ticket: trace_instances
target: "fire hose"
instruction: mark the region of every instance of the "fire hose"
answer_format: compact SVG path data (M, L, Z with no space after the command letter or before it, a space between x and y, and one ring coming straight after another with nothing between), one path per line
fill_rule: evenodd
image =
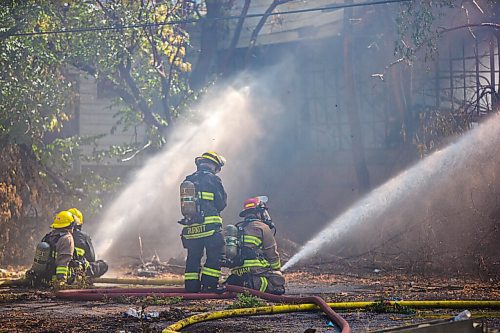
M234 286L228 286L228 292L221 294L186 293L184 288L106 288L71 290L63 290L56 293L56 297L67 299L88 301L122 297L181 297L186 300L203 299L213 299L234 298L237 293L246 292L270 301L282 302L295 304L218 311L194 315L173 324L166 328L162 333L173 333L185 327L199 322L237 316L259 315L324 309L327 314L333 322L342 327L342 332L351 332L347 322L331 309L360 309L375 305L377 302L348 302L326 303L320 298L316 296L306 297L279 296ZM386 305L396 305L420 308L500 308L500 301L494 300L434 300L430 301L386 301ZM93 282L116 284L134 284L153 285L178 284L180 279L158 281L153 279L125 279L101 278ZM23 279L11 281L18 283ZM316 302L325 303L320 306ZM344 321L347 325L341 326ZM335 313L333 317L331 312Z
M92 283L104 283L111 284L144 285L184 285L184 279L150 279L128 278L105 278L101 277L92 279Z
M104 278L97 278L91 279L92 284L93 283L118 284L129 285L184 285L184 279L151 279L129 278ZM23 286L29 285L29 281L24 278L20 278L18 279L0 279L0 287Z
M247 292L253 295L273 302L292 303L287 305L269 306L208 312L191 316L175 323L164 329L162 333L173 333L193 324L205 321L238 316L258 315L317 310L322 309L332 321L342 328L342 332L350 332L349 324L331 309L358 309L373 306L377 302L348 302L328 303L316 296L304 297L282 296L269 294L258 291L235 286L228 286L228 292L221 294L186 293L183 288L107 288L76 290L64 290L56 293L56 297L75 300L100 300L108 298L127 297L132 296L139 297L181 297L185 299L211 299L234 298L237 293ZM386 301L386 305L396 305L420 308L500 308L500 301L486 300L481 301L473 300L435 300L431 301Z
M186 293L184 288L117 288L95 289L67 290L63 290L56 292L56 297L61 298L75 300L83 300L87 301L123 297L145 297L149 296L156 297L180 297L191 300L195 299L232 298L236 297L236 293L248 293L268 301L294 304L307 303L312 303L325 312L329 319L340 327L343 333L350 333L351 331L347 321L333 311L323 299L317 296L299 297L291 296L275 295L241 287L228 285L227 292L220 294ZM257 307L256 310L242 309L232 310L227 313L223 312L222 316L235 316L242 315L246 312L249 314L265 314L266 312L259 313ZM284 312L291 312L290 308L269 307L273 313ZM163 333L175 332L168 327ZM190 324L184 323L182 327Z
M217 311L194 315L179 321L165 328L161 333L177 333L182 329L190 325L206 321L230 317L256 315L271 314L317 310L321 307L315 304L291 304L289 305L269 306ZM460 301L452 300L450 301L442 300L440 301L387 301L386 304L391 305L410 306L420 308L500 308L500 301ZM377 302L339 302L337 303L326 303L330 308L343 309L360 309L375 305ZM341 332L351 332L347 326L347 331L344 327Z
M291 303L288 299L296 299L308 306L299 307L305 311L316 309L320 307L312 304L306 297L281 296L259 292L255 290L234 286L228 286L228 292L222 294L206 293L187 293L184 288L106 288L61 290L55 293L56 297L64 299L82 301L97 301L105 299L127 296L146 297L146 296L169 297L182 297L185 299L192 296L194 297L189 299L224 298L235 298L237 293L243 293L247 292L267 300L275 302L286 302ZM418 308L453 308L457 309L472 308L500 308L500 300L426 300L404 301L405 300L391 301L384 301L385 305L392 306L396 305ZM338 309L363 309L377 304L377 302L371 301L355 301L353 302L344 302L326 303L329 308ZM280 298L286 298L284 301ZM310 296L317 298L317 296Z
M351 331L350 327L346 320L339 315L329 307L327 303L321 298L317 296L308 296L304 297L296 296L292 296L276 295L237 286L228 285L226 290L233 292L244 293L246 292L263 299L274 302L294 304L301 303L311 303L316 305L327 315L330 320L338 325L341 329L341 333L350 333Z

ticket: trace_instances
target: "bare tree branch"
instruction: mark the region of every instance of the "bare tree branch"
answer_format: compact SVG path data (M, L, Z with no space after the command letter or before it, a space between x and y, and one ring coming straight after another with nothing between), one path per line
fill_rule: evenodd
M250 58L252 55L253 50L255 47L258 36L260 32L267 20L270 15L275 9L277 7L280 5L284 4L291 1L292 0L274 0L265 12L264 17L263 15L255 28L252 33L248 48L245 57L245 65L248 65Z
M21 29L22 25L20 24L16 24L16 25L12 27L5 31L0 32L0 40L3 40L8 38L19 31Z
M160 129L164 129L167 127L161 123L155 118L151 109L144 100L141 96L140 91L130 73L130 69L126 67L122 64L118 65L119 75L127 85L130 90L135 103L143 115L145 122Z
M440 27L439 33L444 33L448 32L465 28L478 27L490 27L496 29L500 29L500 24L496 23L488 22L484 22L486 23L468 24L450 28L446 28Z
M50 178L55 183L62 193L68 195L68 194L75 195L81 198L85 197L86 195L80 192L70 190L66 184L67 180L63 178L54 171L48 166L42 163L38 158L29 145L24 144L20 144L19 146L26 156L36 162L46 173Z

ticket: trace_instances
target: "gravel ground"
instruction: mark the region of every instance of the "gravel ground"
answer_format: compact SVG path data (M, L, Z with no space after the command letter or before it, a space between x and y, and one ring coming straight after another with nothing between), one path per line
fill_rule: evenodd
M147 305L145 312L159 311L160 318L143 321L133 318L123 318L123 313L131 308L140 309L144 301L126 299L118 301L96 302L76 302L57 300L51 293L22 289L5 289L0 289L0 332L160 332L165 327L187 316L203 312L225 309L235 301L228 300L179 301L175 304ZM480 300L500 300L500 287L498 283L477 281L469 279L417 278L411 276L392 274L339 275L335 274L319 274L303 272L286 273L287 283L287 295L318 295L330 302L343 301L375 301L384 299L423 300L450 300L457 299ZM319 312L294 312L296 313L230 318L196 324L182 330L188 332L339 332L338 328L328 326L328 319ZM381 329L406 325L419 322L452 317L461 311L457 309L434 309L430 310L404 309L396 312L383 313L361 310L338 311L349 323L353 332L368 332ZM480 310L470 309L474 318L482 317L490 329L500 329L500 309L488 309Z

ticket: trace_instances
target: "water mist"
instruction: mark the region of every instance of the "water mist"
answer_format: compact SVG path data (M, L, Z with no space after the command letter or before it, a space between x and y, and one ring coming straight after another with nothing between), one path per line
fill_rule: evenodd
M267 81L263 78L253 79L246 77L246 85L218 88L214 88L200 103L196 108L196 112L187 119L178 121L166 147L160 153L148 160L142 168L136 172L131 181L106 210L96 234L97 253L106 259L118 259L124 257L139 257L139 238L149 254L156 252L163 258L175 257L183 252L179 235L182 228L177 222L181 217L179 202L179 185L185 176L195 171L194 158L207 150L215 150L227 158L227 164L219 174L229 196L228 207L235 199L237 206L243 198L237 195L243 192L250 177L253 164L262 152L263 131L259 119L264 116L270 117L280 111L280 106L266 92ZM223 211L224 223L234 223L234 218L226 218Z
M289 269L300 261L312 257L320 250L324 250L347 235L351 230L361 226L369 227L374 230L381 221L381 217L389 210L397 211L405 204L411 204L410 198L415 198L420 194L437 192L442 187L459 179L460 173L467 169L468 161L477 160L488 161L494 164L496 148L500 145L500 114L494 114L489 119L475 127L452 144L443 149L432 154L407 170L394 177L365 196L350 207L310 240L283 266L283 270Z

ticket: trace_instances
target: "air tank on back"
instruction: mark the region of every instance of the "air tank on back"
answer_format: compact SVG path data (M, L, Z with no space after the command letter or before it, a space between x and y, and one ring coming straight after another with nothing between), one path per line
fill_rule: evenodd
M235 258L238 254L238 241L239 243L238 236L238 229L236 226L232 225L227 225L224 230L225 242L225 254L227 259L231 260Z
M46 242L39 242L36 248L32 269L35 273L44 273L47 269L48 263L50 256L50 245Z

